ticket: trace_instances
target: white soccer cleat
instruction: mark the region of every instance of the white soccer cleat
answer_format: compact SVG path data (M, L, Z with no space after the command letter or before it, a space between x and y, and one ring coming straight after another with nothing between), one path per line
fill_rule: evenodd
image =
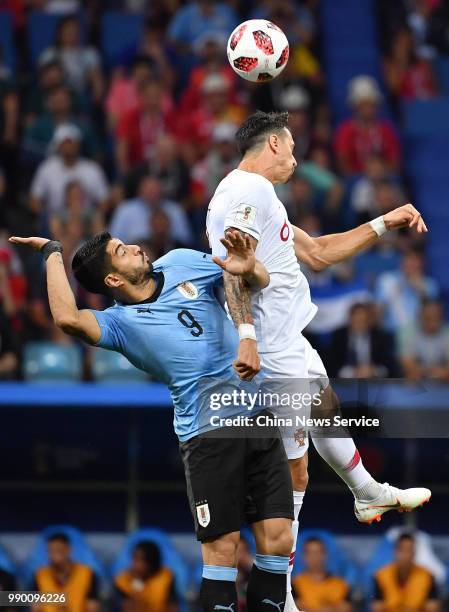
M370 501L355 500L354 509L357 520L362 523L366 523L370 524L374 521L380 521L383 514L391 510L396 510L399 512L409 512L429 501L431 497L431 491L426 488L416 488L400 489L385 483L381 484L382 492L377 499Z

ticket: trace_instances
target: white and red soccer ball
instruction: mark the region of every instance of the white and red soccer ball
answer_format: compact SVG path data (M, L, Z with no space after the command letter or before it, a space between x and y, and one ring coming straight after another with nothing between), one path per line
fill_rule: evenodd
M288 41L283 31L273 23L264 19L253 19L244 22L235 28L229 38L227 46L227 55L231 66L238 75L247 80L254 82L264 82L269 81L278 76L286 66L289 56L289 46Z

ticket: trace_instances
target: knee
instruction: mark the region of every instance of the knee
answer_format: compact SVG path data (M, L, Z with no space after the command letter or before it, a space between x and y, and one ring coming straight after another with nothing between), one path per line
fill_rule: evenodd
M235 567L236 563L237 551L239 539L239 533L233 533L231 534L227 534L216 539L215 540L203 543L202 547L203 561L205 565L212 565L230 567Z
M296 491L305 491L307 487L309 479L307 465L307 461L303 458L302 458L289 461L291 473L293 490Z
M257 548L257 552L264 555L285 556L289 556L293 547L293 537L291 527L291 521L284 519L277 519L275 524L271 524L269 529L264 530L263 538L256 539Z

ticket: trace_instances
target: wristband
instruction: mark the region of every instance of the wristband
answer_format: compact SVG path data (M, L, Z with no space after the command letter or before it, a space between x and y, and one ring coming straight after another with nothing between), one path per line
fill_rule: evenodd
M62 244L58 241L56 241L52 240L48 242L42 247L41 251L45 259L46 261L50 255L55 252L58 252L62 254L63 250Z
M388 230L385 224L383 216L380 216L370 221L369 224L374 231L377 235L379 237L381 236L388 231Z
M257 340L254 325L250 324L240 324L238 328L239 339L241 340L246 339L251 339L256 341Z

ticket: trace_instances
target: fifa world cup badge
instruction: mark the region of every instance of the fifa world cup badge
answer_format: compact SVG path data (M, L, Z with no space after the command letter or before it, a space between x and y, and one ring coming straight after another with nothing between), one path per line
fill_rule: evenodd
M207 527L209 525L210 521L210 513L208 504L207 502L205 503L200 503L196 508L198 521L199 525L203 527Z

